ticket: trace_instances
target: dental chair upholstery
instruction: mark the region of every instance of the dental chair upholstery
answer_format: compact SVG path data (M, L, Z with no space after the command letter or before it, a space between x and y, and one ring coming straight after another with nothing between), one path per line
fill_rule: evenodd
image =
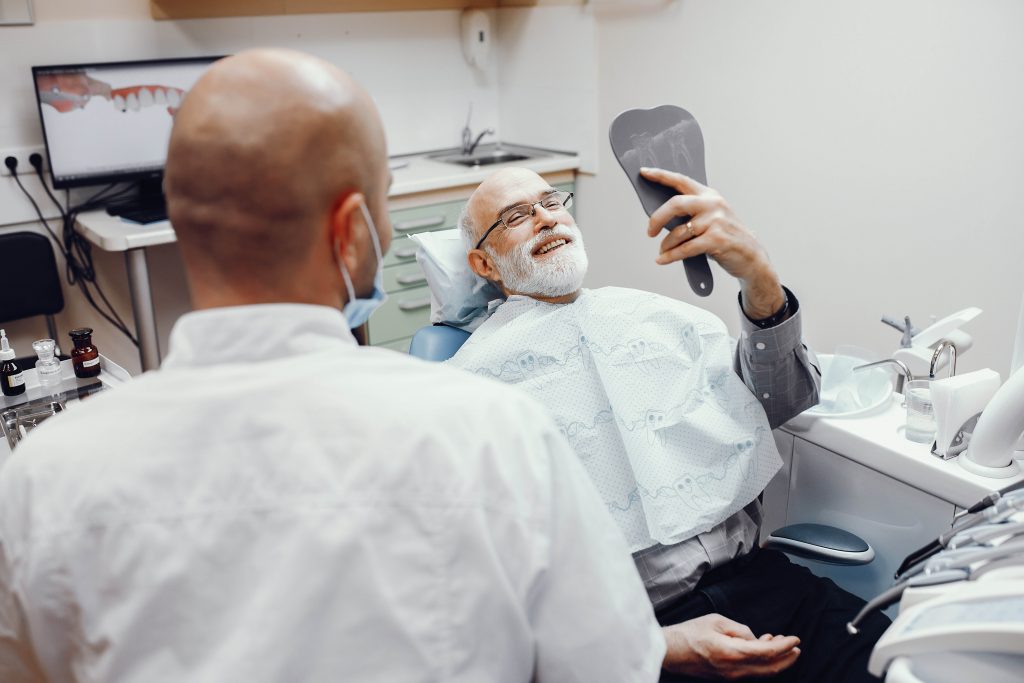
M409 354L415 357L430 361L441 362L452 357L469 337L470 333L455 327L439 323L417 330L410 343Z
M832 564L845 565L860 565L870 563L874 558L875 552L868 543L852 533L830 526L818 524L791 524L774 531L761 542L761 547L777 549L790 555ZM412 339L409 351L410 355L426 360L440 362L452 357L469 337L470 333L458 328L442 324L435 324L419 329Z

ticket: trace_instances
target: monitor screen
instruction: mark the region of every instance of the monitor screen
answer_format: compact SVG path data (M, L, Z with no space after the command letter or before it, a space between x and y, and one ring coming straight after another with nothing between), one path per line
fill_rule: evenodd
M63 188L161 176L163 170L173 117L184 96L209 66L220 57L93 64L37 66L32 69L45 142L54 186Z

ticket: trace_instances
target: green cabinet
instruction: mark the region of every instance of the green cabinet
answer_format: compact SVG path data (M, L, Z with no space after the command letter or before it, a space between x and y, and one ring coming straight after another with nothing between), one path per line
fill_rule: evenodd
M384 259L383 281L389 299L373 315L369 322L369 344L406 353L413 334L419 329L430 324L431 297L424 274L415 258L417 244L408 237L416 233L454 228L467 198L393 210L389 213L394 231L391 246ZM574 192L574 183L555 183L555 189Z

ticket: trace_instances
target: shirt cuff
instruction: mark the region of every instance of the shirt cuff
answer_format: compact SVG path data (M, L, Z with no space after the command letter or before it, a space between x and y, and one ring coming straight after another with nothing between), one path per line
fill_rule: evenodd
M788 299L789 317L779 324L764 330L749 320L740 303L741 341L747 356L752 363L758 364L775 362L791 353L802 344L802 323L798 299L787 287L783 288Z

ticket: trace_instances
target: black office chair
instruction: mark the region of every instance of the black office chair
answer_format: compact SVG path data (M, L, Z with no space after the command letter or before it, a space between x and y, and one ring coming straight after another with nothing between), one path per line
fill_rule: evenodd
M38 233L23 231L0 234L0 254L2 258L0 269L0 321L5 322L41 315L45 317L48 334L61 345L54 316L63 309L64 303L61 282L52 244L48 238ZM36 359L34 354L18 358L17 362L23 367L33 367Z

